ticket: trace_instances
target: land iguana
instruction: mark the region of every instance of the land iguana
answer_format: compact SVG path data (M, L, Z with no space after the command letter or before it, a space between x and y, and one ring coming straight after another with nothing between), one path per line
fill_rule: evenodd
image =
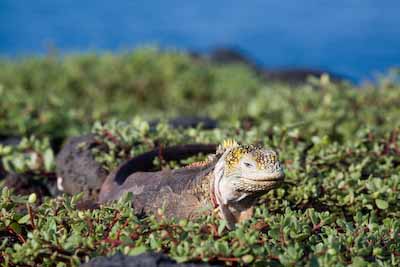
M99 204L119 199L125 192L133 192L133 206L138 211L155 213L163 206L166 217L188 218L217 211L221 218L225 219L229 229L233 229L235 224L251 217L255 203L259 197L271 189L276 187L283 182L284 172L275 151L252 145L241 145L232 140L228 140L218 147L217 152L204 162L198 162L177 170L163 170L155 172L136 172L131 174L122 181L117 178L118 169L109 175L103 184L99 196Z

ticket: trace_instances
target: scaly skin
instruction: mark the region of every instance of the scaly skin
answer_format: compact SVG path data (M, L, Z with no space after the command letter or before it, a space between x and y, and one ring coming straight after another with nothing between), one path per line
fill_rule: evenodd
M193 164L178 170L165 170L157 172L137 172L132 174L121 184L116 183L113 173L108 177L102 187L99 198L100 203L118 199L126 192L133 192L133 204L136 210L156 213L159 208L164 207L166 217L189 218L217 210L219 215L226 220L229 229L233 229L235 224L251 217L256 200L263 194L279 185L283 181L284 173L275 151L253 146L240 145L233 141L225 141L218 149L216 154L210 157L207 161Z

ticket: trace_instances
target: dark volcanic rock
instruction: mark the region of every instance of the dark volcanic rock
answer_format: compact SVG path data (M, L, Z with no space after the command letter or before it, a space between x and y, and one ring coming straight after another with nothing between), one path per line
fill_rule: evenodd
M117 254L113 256L109 257L97 257L85 264L81 265L81 267L196 267L223 266L221 265L211 265L203 263L191 263L179 264L165 255L160 253L145 253L135 256L126 256L121 254Z
M83 199L89 199L96 200L99 192L100 188L108 173L102 167L94 158L90 149L97 145L94 135L90 134L82 136L69 138L62 148L56 159L56 169L57 177L62 177L62 186L65 192L69 194L76 194L84 191Z
M339 82L344 80L344 78L338 75L326 71L314 69L297 68L299 69L279 69L281 70L265 69L260 71L261 76L268 81L283 81L292 84L296 84L303 83L307 82L307 79L311 76L319 78L324 74L328 74L332 82Z
M0 180L4 179L6 176L6 172L1 162L1 157L0 160Z
M308 79L308 77L313 76L318 78L325 73L328 74L333 82L340 82L349 79L345 76L323 70L319 69L301 68L287 68L283 69L265 68L261 66L255 61L248 57L244 53L239 50L230 48L222 48L213 49L208 55L194 54L193 55L195 58L209 60L215 63L220 64L229 64L236 63L245 64L253 70L262 78L267 81L279 82L283 82L296 85L306 83Z
M173 128L194 128L199 126L203 129L213 129L217 127L218 125L217 121L213 119L207 117L187 116L181 116L183 117L179 117L172 119L168 120L168 124ZM149 122L150 128L150 129L154 130L160 120L153 120Z
M36 193L40 201L46 196L51 196L57 193L55 177L48 177L42 180L35 179L34 174L30 173L22 173L18 174L14 173L7 173L7 172L2 165L1 158L0 159L0 179L5 179L4 185L8 187L13 189L16 194L23 195L27 195L32 193ZM0 144L6 146L18 146L22 139L22 137L14 136L0 136Z
M40 181L36 180L31 176L27 174L21 174L9 173L6 177L4 185L9 188L13 189L16 194L21 195L28 195L32 193L36 193L40 203L45 196L52 196L47 185Z
M5 146L17 146L23 138L16 136L0 136L0 144L4 145Z
M3 166L0 157L0 180L5 178L5 186L13 189L16 194L23 195L27 195L32 193L36 193L38 197L40 202L46 196L56 196L59 192L56 185L56 177L51 173L46 174L46 178L42 176L42 179L37 179L38 177L35 178L35 174L29 172L16 174L17 173L7 173ZM0 135L0 144L6 146L18 146L23 138L18 136L10 136Z
M217 48L213 50L212 50L209 56L212 61L219 64L226 64L239 63L247 65L251 67L256 68L256 65L253 60L252 60L245 56L243 55L245 54L240 51L235 49L229 48Z

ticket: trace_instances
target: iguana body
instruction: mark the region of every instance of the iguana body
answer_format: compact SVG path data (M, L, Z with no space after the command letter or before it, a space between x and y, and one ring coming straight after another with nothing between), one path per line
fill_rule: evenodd
M121 183L116 182L115 173L110 175L103 184L99 197L101 203L118 199L126 192L133 192L133 204L136 210L153 213L163 206L166 217L190 218L201 214L208 213L217 208L220 216L227 221L229 228L233 228L235 224L251 216L254 203L258 197L279 184L283 180L284 174L277 158L276 152L253 146L241 146L231 140L220 146L216 154L207 161L193 164L187 167L175 170L164 170L156 172L137 172L130 175Z

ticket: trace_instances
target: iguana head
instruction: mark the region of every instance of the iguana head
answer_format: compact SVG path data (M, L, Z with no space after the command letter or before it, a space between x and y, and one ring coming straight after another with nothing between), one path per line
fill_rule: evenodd
M222 217L226 219L230 228L233 228L235 223L249 216L248 211L259 196L282 183L284 176L283 169L278 159L278 155L275 151L257 146L249 145L240 145L233 141L227 141L219 149L220 157L216 164L214 171L214 190L217 203L220 209Z

